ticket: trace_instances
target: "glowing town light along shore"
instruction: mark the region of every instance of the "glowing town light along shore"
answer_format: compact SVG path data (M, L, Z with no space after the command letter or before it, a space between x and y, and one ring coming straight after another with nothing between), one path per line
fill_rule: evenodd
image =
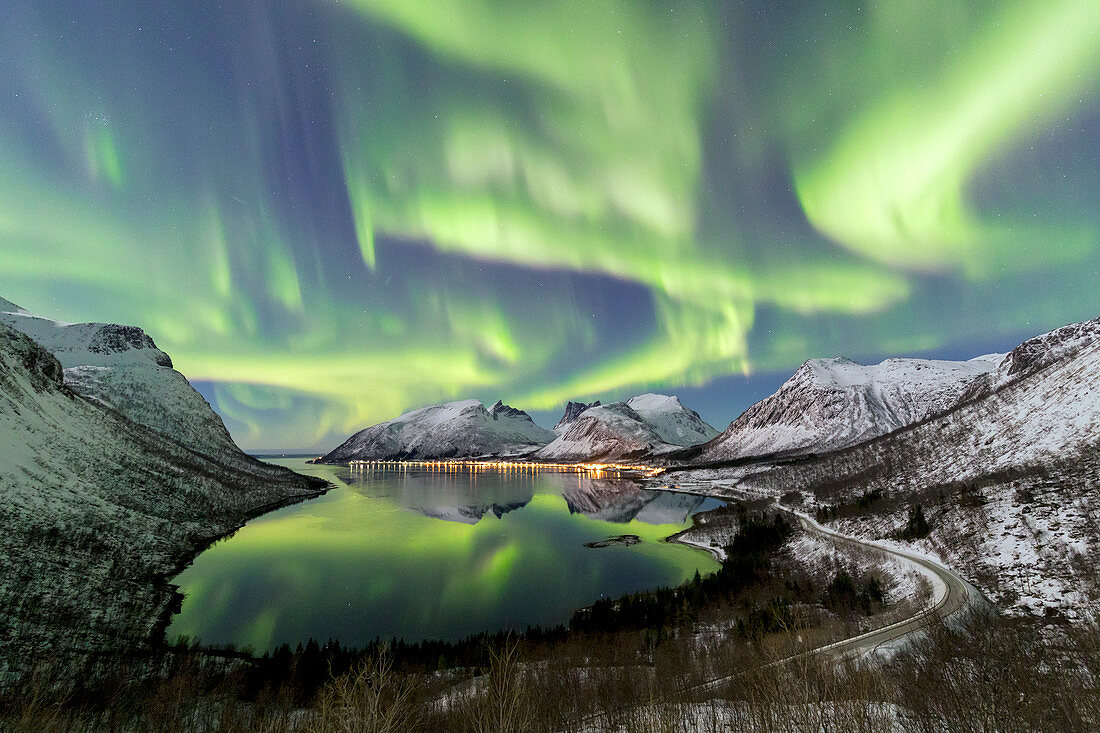
M647 478L658 475L666 470L662 467L612 463L555 463L516 461L488 461L459 459L422 461L410 460L372 460L357 459L349 462L349 467L354 471L361 471L379 468L394 468L404 470L411 468L425 469L430 471L453 472L497 470L505 472L536 473L544 471L569 472L594 474L630 472L638 472Z

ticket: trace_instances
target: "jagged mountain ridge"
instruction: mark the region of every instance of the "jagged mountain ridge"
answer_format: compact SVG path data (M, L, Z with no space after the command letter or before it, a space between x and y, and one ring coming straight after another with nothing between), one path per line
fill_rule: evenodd
M22 332L0 322L0 432L4 437L0 472L0 592L0 689L18 681L38 659L48 659L62 667L80 665L90 656L150 648L171 608L173 589L167 582L187 559L212 540L225 535L260 510L320 493L322 483L264 463L222 462L135 421L68 386L62 362Z
M643 394L624 402L589 407L576 416L555 440L537 452L534 457L543 460L566 461L581 461L635 459L655 454L665 453L703 441L717 433L715 429L702 421L698 414L682 405L676 397L651 394Z
M559 435L564 432L573 421L588 408L593 407L600 406L601 402L597 400L591 403L578 402L568 401L562 417L554 427L552 431Z
M529 453L550 442L554 436L552 432L536 425L527 413L505 405L499 401L488 410L476 399L434 405L411 411L389 421L369 427L356 433L335 449L319 460L324 463L343 463L358 459L426 459L498 456L519 456Z
M917 422L949 408L962 398L975 380L995 370L1006 355L989 354L966 361L907 359L888 359L876 365L861 365L846 358L812 359L806 362L772 395L751 406L719 436L697 448L689 458L696 463L720 462L756 456L826 451L856 444Z
M540 427L523 411L498 402L488 409L475 399L440 404L413 410L391 420L361 430L319 460L324 463L343 463L359 459L367 460L519 457L543 460L580 461L646 455L653 452L665 452L705 440L718 432L675 397L645 393L626 402L607 405L570 402L553 432Z

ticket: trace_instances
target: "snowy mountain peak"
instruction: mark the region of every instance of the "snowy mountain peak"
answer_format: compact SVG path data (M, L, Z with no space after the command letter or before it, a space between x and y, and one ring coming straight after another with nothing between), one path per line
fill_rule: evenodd
M718 434L717 430L703 420L695 411L685 407L678 397L649 393L630 398L626 404L643 418L664 442L674 445L687 447L710 440Z
M900 358L890 358L874 365L863 365L844 357L810 359L796 372L791 381L810 379L818 386L829 389L841 389L879 384L950 384L964 378L991 371L1004 359L1004 354L990 354L966 361L955 361Z
M862 365L844 357L807 360L774 394L750 407L718 437L700 448L698 459L704 462L731 460L750 456L803 451L825 451L858 443L919 421L952 407L977 380L994 371L1004 359L1003 354L989 354L966 361L957 361L893 358L871 365Z
M717 434L716 430L701 420L697 413L684 407L676 397L645 393L628 401L587 407L573 418L555 440L536 454L540 459L575 461L636 458L644 455L666 453L678 447L685 447L704 441Z
M472 399L429 406L408 412L391 420L361 430L320 460L326 463L342 463L358 459L427 459L496 456L521 456L548 444L554 437L553 433L535 424L526 412L508 406L499 401L487 410L477 399Z
M124 325L100 323L69 324L33 315L6 300L0 303L0 321L26 334L56 356L64 367L87 366L125 366L141 364L172 368L172 361L166 353L157 348L152 339L139 327Z

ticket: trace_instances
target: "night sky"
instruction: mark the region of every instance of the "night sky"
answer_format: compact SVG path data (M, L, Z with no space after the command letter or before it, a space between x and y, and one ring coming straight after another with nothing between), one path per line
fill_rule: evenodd
M1009 348L1027 336L1100 314L1100 4L1096 0L650 3L639 0L309 0L208 3L119 0L5 0L0 6L0 295L42 315L69 321L99 320L141 325L209 399L244 447L330 447L351 431L425 404L457 398L503 399L552 425L566 399L620 399L646 390L676 393L719 428L773 388L806 358L843 354L866 362L898 354L962 357Z

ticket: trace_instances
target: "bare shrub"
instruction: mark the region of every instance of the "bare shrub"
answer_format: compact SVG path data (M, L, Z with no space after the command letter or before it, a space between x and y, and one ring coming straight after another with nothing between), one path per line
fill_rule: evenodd
M372 733L399 733L414 729L420 722L422 712L420 702L420 679L415 676L398 674L394 669L389 654L384 650L367 659L356 669L333 679L322 689L316 704L316 724L321 731L355 733L366 730Z

